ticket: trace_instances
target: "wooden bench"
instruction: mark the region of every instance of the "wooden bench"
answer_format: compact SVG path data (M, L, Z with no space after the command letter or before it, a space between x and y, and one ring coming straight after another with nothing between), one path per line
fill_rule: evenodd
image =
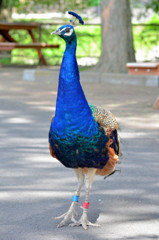
M40 62L44 65L47 65L47 63L45 59L41 50L43 48L59 48L59 45L49 44L38 42L34 34L33 30L37 30L40 31L40 24L38 23L6 23L0 22L0 36L1 34L0 43L0 50L10 51L16 48L32 48L36 49L39 57ZM26 44L22 44L17 42L11 35L10 30L15 30L19 31L23 30L27 31L31 38L32 42L33 43Z
M0 50L3 50L8 51L12 50L16 48L33 48L37 49L46 48L59 48L59 45L52 44L40 43L39 42L26 44L17 43L9 42L0 42Z
M10 51L16 48L22 48L27 49L32 48L37 50L39 55L39 58L43 65L47 65L47 63L42 53L41 54L41 49L48 48L59 48L59 45L58 44L54 45L56 44L49 44L36 42L27 44L24 44L12 42L0 42L0 51Z
M127 63L126 65L128 69L128 73L132 75L159 75L159 63L150 63L146 62L144 63Z

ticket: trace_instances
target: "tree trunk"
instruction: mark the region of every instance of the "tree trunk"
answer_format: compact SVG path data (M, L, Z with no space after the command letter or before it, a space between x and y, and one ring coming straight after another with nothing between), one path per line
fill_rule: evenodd
M0 21L7 22L11 21L11 17L12 9L11 7L6 5L8 3L6 1L2 0L0 0Z
M102 72L118 73L122 73L127 72L126 63L135 61L135 57L133 44L132 27L131 23L131 19L130 0L101 0L101 8L102 30L102 53L99 62L95 68Z

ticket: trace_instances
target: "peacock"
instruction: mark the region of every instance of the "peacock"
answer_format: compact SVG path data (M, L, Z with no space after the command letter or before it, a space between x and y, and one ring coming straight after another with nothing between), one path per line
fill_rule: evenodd
M77 177L78 183L77 189L72 197L71 205L67 212L55 219L62 219L62 220L57 227L62 227L70 220L73 222L69 226L77 226L82 225L85 230L90 226L99 226L98 223L91 223L88 219L87 212L90 204L89 201L90 189L95 175L107 176L112 174L116 171L115 166L118 161L120 150L120 143L118 131L118 124L115 118L111 112L100 107L88 103L84 94L80 81L79 71L76 56L77 39L74 28L74 20L68 25L64 25L62 26L52 33L57 35L66 41L66 46L60 70L55 116L52 117L49 133L49 144L50 154L68 168L73 168ZM86 186L85 200L82 205L83 212L81 217L78 221L76 218L77 214L74 207L79 204L80 191L85 181L85 188ZM68 13L74 17L79 23L84 24L83 19L76 12L69 11Z

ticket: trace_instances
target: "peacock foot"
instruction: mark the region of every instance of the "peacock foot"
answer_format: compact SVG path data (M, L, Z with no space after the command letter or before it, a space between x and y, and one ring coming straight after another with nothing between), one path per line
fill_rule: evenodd
M79 205L79 203L77 202L72 202L72 203L68 211L60 216L53 218L55 219L59 219L63 218L63 220L56 226L59 228L65 225L68 220L71 219L72 222L75 223L77 222L75 218L77 215L78 217L78 214L75 210L75 205Z
M73 223L69 224L69 226L74 227L74 226L78 226L82 225L82 226L86 231L88 227L88 226L99 227L101 226L97 223L93 223L89 221L88 222L87 212L84 211L79 221L77 221Z

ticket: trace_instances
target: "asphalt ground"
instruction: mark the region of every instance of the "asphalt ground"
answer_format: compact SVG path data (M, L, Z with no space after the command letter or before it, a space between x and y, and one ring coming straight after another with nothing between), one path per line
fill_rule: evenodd
M120 160L121 164L117 165L117 169L121 169L121 173L117 173L105 180L101 176L96 176L91 190L89 214L89 220L101 224L100 228L89 227L87 231L80 227L67 227L57 228L58 221L53 218L67 211L71 203L71 198L77 184L76 178L72 169L67 169L50 156L48 146L48 134L51 116L54 112L57 90L57 80L41 78L35 81L23 81L23 69L0 69L0 240L39 240L92 239L136 240L159 239L159 110L153 110L152 106L159 94L159 88L138 86L119 85L104 83L86 82L82 83L88 101L112 111L119 123L123 155ZM84 187L80 199L81 204L84 199ZM82 211L79 207L78 211L81 216Z

